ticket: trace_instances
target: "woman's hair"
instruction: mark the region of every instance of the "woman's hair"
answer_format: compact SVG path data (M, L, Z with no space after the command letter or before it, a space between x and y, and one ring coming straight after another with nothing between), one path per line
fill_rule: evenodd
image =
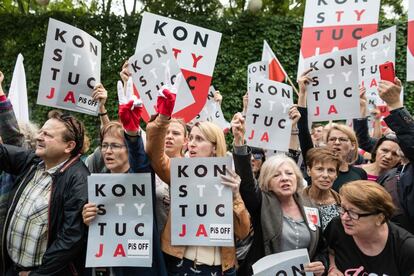
M379 139L378 140L374 146L371 152L371 162L375 162L376 156L377 151L378 149L381 145L383 143L386 141L390 141L399 144L399 142L397 137L394 133L390 133L388 134L383 136Z
M326 139L326 143L327 143L330 137L332 130L337 130L343 132L348 138L354 146L354 149L352 153L349 157L350 157L350 160L344 160L351 164L355 162L358 158L358 143L356 135L353 129L350 127L346 125L342 124L332 123L327 133Z
M170 120L170 124L172 123L176 123L180 124L183 128L184 132L184 137L187 137L188 135L188 131L187 126L184 120L180 118L171 118Z
M103 142L104 138L107 134L123 139L124 139L124 134L123 136L124 131L123 127L121 123L117 121L110 121L110 122L106 124L102 127L100 131L100 135L101 143Z
M218 157L222 157L226 156L227 149L224 135L222 129L213 123L206 121L202 121L204 122L198 122L192 127L198 127L202 133L206 138L206 139L214 145L216 149L216 156Z
M337 171L338 173L341 162L342 162L340 157L338 156L336 152L326 147L321 147L319 148L313 148L308 151L306 155L306 164L310 169L316 164L320 163L324 164L329 163L334 164Z
M296 192L300 192L303 188L303 176L299 168L293 159L283 154L279 154L272 156L266 160L263 164L261 168L260 173L258 180L260 189L263 191L269 191L269 185L270 181L274 175L275 171L284 164L287 164L291 166L297 179L297 188Z
M382 213L384 217L383 223L388 222L392 216L394 212L395 208L392 199L391 195L386 191L384 187L375 182L366 180L356 180L343 185L340 189L339 193L342 199L346 200L350 203L354 205L363 211L369 213Z

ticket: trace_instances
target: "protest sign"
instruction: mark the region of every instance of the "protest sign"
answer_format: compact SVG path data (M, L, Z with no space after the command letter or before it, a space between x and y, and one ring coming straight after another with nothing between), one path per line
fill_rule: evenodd
M207 101L204 108L202 110L194 119L193 121L196 122L208 121L216 124L225 131L226 131L230 129L230 124L224 117L220 104L214 100L214 94L216 90L213 86L210 86L209 92L207 97Z
M366 94L370 110L374 109L374 106L381 105L386 105L381 99L378 94L378 84L380 80L379 65L391 60L395 66L396 35L396 26L393 26L377 33L365 37L359 40L357 49L358 57L358 62L359 84L366 88Z
M94 86L100 82L101 52L101 43L97 40L85 32L68 24L61 22L51 18L49 22L38 93L37 104L60 108L93 115L97 115L98 106L98 102L93 100L91 96Z
M313 83L307 85L307 101L309 121L313 122L318 121L341 120L356 118L360 117L359 108L358 70L357 53L357 48L351 48L309 58L305 60L305 68L310 68L314 69L310 72L310 76L313 80Z
M408 17L407 38L407 69L406 67L407 75L407 81L414 81L414 0L409 0L408 9Z
M352 1L344 1L308 0L306 2L299 60L297 78L301 75L306 68L303 63L305 59L316 55L328 53L334 50L353 48L357 46L357 40L376 32L377 28L380 6L380 0Z
M250 87L252 84L252 79L256 78L257 79L269 79L269 68L268 61L258 61L260 62L255 62L248 65L248 73L247 77L248 81L247 91L249 91Z
M172 219L171 228L171 237L172 245L222 246L234 246L233 235L234 231L233 226L233 201L232 192L230 188L221 184L221 174L227 174L226 169L231 169L231 157L215 157L199 158L195 157L193 158L173 158L171 162L171 185L170 189L171 195L171 215Z
M205 104L214 69L221 38L221 33L213 31L176 20L146 12L144 12L142 18L136 49L136 52L149 47L152 43L166 38L171 46L172 50L194 98L195 102L187 106L183 105L175 107L173 117L182 118L187 122L191 121L202 109Z
M98 209L98 213L96 217L91 223L89 227L87 250L86 267L111 267L120 266L151 267L152 263L153 239L153 215L152 198L151 175L148 173L140 174L93 174L88 177L88 201L96 204Z
M302 275L311 276L314 274L309 272L303 273L304 265L310 262L308 253L306 249L295 249L297 250L292 250L265 256L252 265L254 276L263 276L278 275L291 276Z
M187 106L194 103L194 99L189 88L173 55L171 48L166 39L163 39L147 48L141 49L137 52L129 59L128 64L129 71L132 75L132 78L135 85L139 92L139 96L143 102L145 111L142 117L145 121L148 121L150 116L156 113L156 107L158 94L158 90L164 85L174 85L178 81L177 97L174 108L181 105Z
M291 132L291 122L288 115L289 110L293 103L292 87L285 84L265 79L253 78L249 92L248 105L246 119L246 131L245 138L248 145L261 148L284 151L288 151Z

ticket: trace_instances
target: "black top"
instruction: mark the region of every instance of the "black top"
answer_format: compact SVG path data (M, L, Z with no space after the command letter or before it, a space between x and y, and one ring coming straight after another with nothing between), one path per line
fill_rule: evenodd
M357 246L352 236L346 234L339 218L335 218L331 222L324 233L330 248L334 250L335 256L335 263L338 269L346 275L411 275L414 271L414 236L405 230L391 223L388 224L389 230L388 239L384 249L376 256L367 256Z

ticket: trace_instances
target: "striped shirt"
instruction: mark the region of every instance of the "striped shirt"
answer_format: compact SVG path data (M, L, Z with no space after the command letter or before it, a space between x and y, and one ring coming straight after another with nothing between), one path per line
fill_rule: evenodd
M11 219L7 234L7 249L10 257L15 264L24 268L36 267L41 265L43 256L47 248L48 234L48 209L52 180L52 174L58 170L66 161L65 161L46 171L43 161L38 166L34 176L25 187L20 197L15 210Z

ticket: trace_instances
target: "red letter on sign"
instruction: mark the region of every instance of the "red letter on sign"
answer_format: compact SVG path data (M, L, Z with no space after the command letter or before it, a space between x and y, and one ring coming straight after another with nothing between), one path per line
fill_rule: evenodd
M52 87L49 95L46 96L46 98L51 99L54 97L55 90L56 89Z
M182 230L180 234L179 235L180 237L184 237L186 234L186 226L184 223L182 226Z
M116 256L120 255L124 257L126 256L124 249L122 245L123 244L118 244L117 248L116 248L114 253L114 257L118 257Z
M328 114L329 114L333 113L338 114L338 113L334 105L331 105L329 109Z
M75 100L74 98L73 91L68 91L68 93L65 98L64 101L65 102L70 101L74 104L75 104Z
M103 253L103 246L105 246L101 243L100 245L99 243L99 250L95 255L95 257L99 258L102 257Z
M264 141L269 142L269 137L267 132L265 132L262 136L260 141Z
M200 225L196 234L196 238L197 237L201 235L206 236L204 237L208 237L206 230L203 224L200 224Z

